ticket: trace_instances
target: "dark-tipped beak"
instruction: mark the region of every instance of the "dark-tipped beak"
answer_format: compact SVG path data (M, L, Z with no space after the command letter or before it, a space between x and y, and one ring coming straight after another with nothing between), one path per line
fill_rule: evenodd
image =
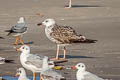
M75 70L77 68L74 66L72 66L72 69Z
M43 23L38 23L37 26L41 26L42 24Z
M18 77L19 75L17 73L13 76L15 77Z
M18 49L15 50L19 52L21 51L19 47Z

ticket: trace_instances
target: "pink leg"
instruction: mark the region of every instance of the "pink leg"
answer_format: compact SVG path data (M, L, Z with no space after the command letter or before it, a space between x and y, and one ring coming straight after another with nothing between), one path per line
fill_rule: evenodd
M56 56L56 60L60 59L58 58L60 47L61 46L57 45L57 49Z
M63 59L66 59L66 47L64 45L64 55Z
M72 6L72 0L69 0L69 7L67 8L71 8Z

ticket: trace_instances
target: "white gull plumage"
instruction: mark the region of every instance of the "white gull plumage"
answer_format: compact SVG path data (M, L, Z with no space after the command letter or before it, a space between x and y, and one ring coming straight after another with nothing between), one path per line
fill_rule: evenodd
M86 67L84 63L79 63L75 66L73 66L73 69L78 69L77 74L76 72L76 76L77 80L105 80L101 78L96 75L91 73L87 71L86 72Z
M16 74L15 75L16 77L19 76L18 79L19 80L31 80L27 77L26 72L24 69L25 68L20 68L16 70Z
M21 63L23 67L33 72L33 80L35 80L35 72L38 73L40 73L42 70L43 61L44 57L48 57L47 56L43 56L36 54L31 54L30 51L30 47L26 45L21 46L18 50L17 48L17 51L21 51L20 60ZM53 63L53 61L49 61L49 63ZM51 65L50 67L52 68ZM53 67L54 67L54 66L53 65Z

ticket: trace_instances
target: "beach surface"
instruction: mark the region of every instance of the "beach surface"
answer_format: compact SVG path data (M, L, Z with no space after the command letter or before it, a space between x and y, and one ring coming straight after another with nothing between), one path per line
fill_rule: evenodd
M6 32L4 32L4 31L9 29L16 23L19 18L19 17L24 16L29 29L28 30L28 31L22 38L26 44L28 44L31 48L31 53L35 54L39 54L49 56L50 58L55 57L56 53L56 44L52 42L46 37L44 29L46 27L42 26L37 26L37 23L42 22L44 19L51 18L55 19L58 25L67 25L73 27L77 32L78 33L85 35L87 38L99 40L95 43L91 44L73 44L69 46L67 46L67 56L68 62L62 63L59 64L69 67L75 65L80 62L85 63L87 67L87 71L89 71L105 79L114 80L120 80L120 0L73 0L72 6L74 6L70 9L66 9L63 7L68 5L68 0L0 0L0 55L1 57L5 57L7 59L14 60L14 63L8 63L1 65L0 66L0 76L13 76L18 68L23 66L20 63L19 56L21 54L17 52L13 45L13 44L15 40L16 39L8 37ZM59 71L62 72L65 77L69 80L76 80L75 75L76 71L72 70L63 70ZM31 71L27 71L27 76L32 76L32 72ZM60 52L60 57L62 57L63 53L62 49ZM21 45L17 46L20 47ZM39 74L36 75L39 76Z

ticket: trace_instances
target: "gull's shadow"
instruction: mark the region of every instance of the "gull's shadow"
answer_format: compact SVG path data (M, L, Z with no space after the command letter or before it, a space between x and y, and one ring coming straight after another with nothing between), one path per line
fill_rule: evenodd
M1 76L4 78L1 80L18 80L18 77L10 76ZM41 77L37 76L36 75L35 80L40 80L40 78ZM28 76L29 79L32 80L34 78L32 76Z
M0 37L0 39L6 39L4 37Z
M96 5L72 5L72 8L85 7L100 7L102 6ZM65 5L65 7L69 7L69 5Z
M30 45L28 44L33 44L35 42L32 41L30 42L26 42L23 44ZM18 43L18 45L23 45L20 43Z
M5 62L6 63L15 63L14 60L10 60L6 59Z
M74 56L66 55L66 58L95 58L97 57L93 57L85 56ZM63 55L59 55L60 58L63 58Z

